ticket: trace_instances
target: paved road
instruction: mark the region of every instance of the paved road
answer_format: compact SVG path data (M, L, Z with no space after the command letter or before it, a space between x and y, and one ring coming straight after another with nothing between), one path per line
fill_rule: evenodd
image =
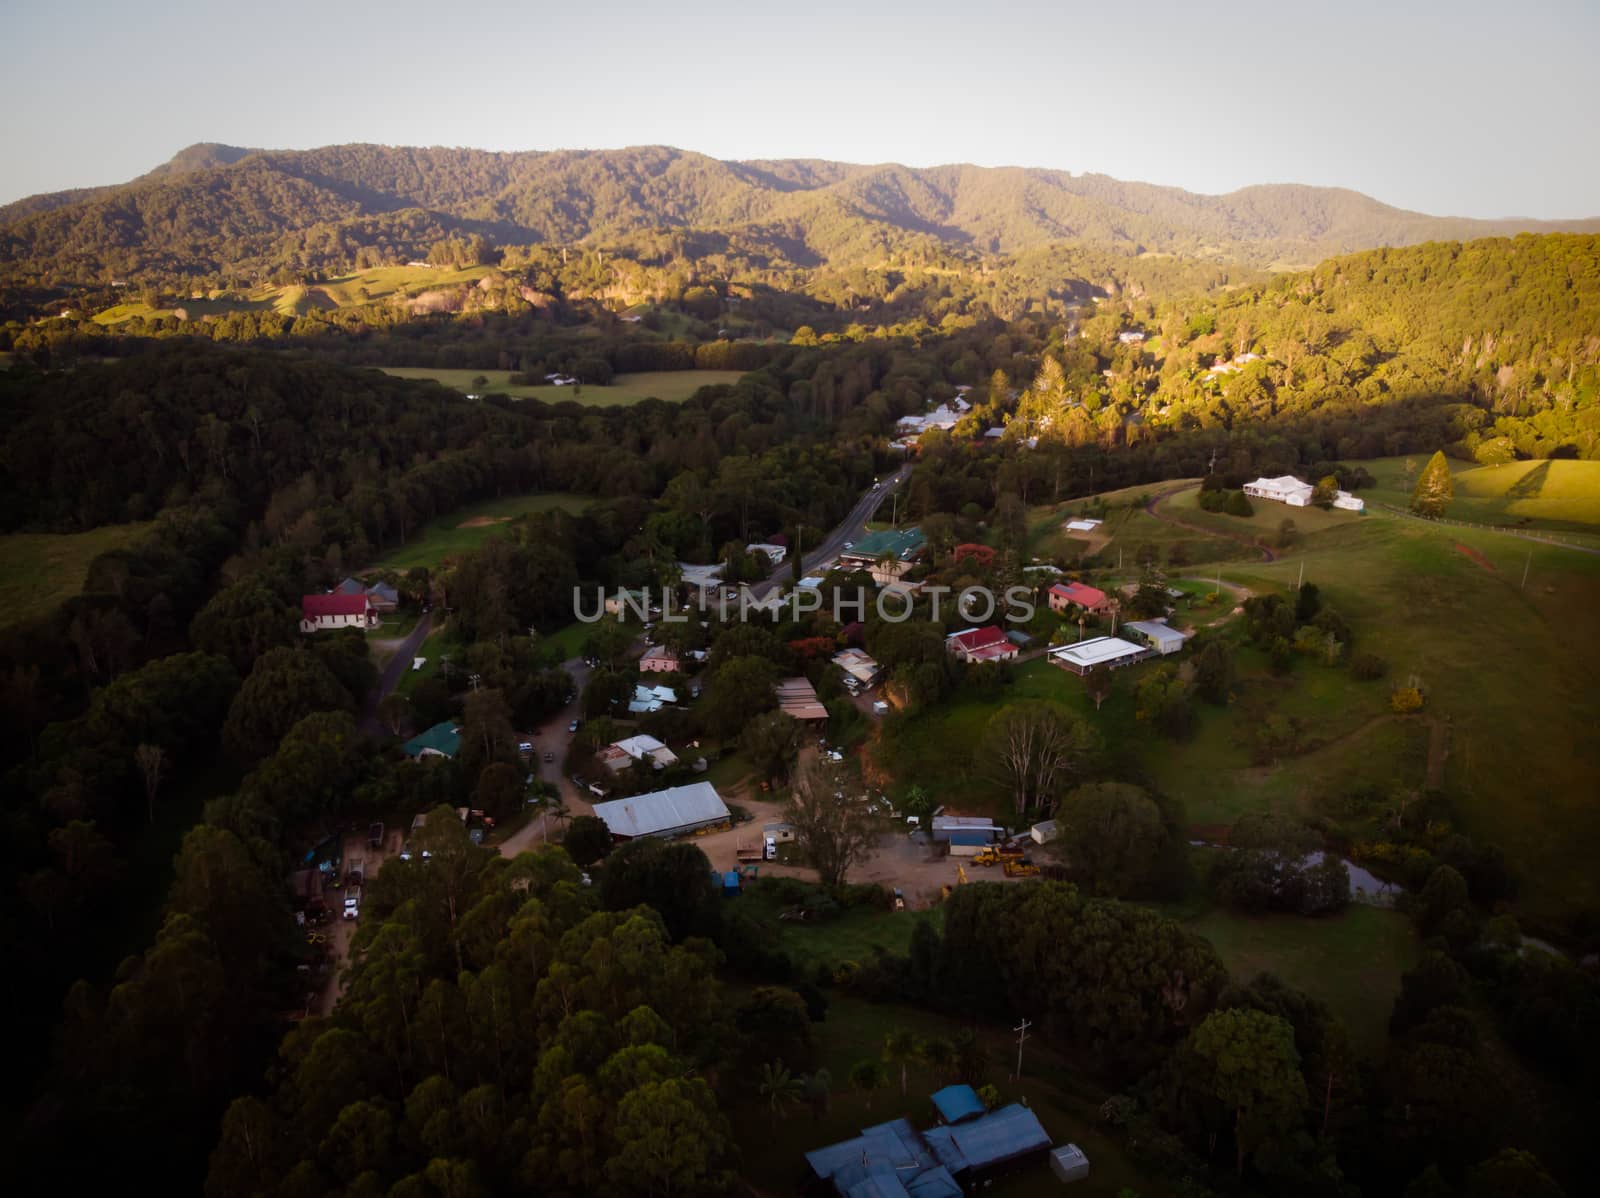
M533 743L533 770L544 780L556 785L564 798L571 816L592 814L594 796L577 786L561 770L572 734L568 731L571 721L581 717L582 694L592 672L581 657L562 662L562 668L573 678L574 701L551 716L538 729L522 734L522 738ZM541 814L499 845L502 855L511 857L546 840L559 838L562 828ZM553 754L554 760L548 763L543 760L545 752Z
M395 690L404 674L410 669L417 650L431 629L432 612L423 615L411 633L401 644L381 674L378 683L369 694L362 713L361 726L364 732L373 735L381 735L383 731L375 713L381 701Z
M818 545L804 553L802 575L810 574L813 570L834 558L842 551L846 542L853 542L864 537L866 524L870 521L881 503L911 474L911 464L907 463L866 491L847 515ZM786 561L765 580L751 587L752 594L758 601L793 579L792 564Z

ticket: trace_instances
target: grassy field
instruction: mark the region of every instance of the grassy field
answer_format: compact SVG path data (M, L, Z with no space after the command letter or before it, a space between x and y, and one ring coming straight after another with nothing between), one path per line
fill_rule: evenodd
M1291 519L1302 537L1345 526L1364 518L1362 514L1339 510L1323 510L1316 507L1294 508L1270 500L1251 499L1254 513L1247 518L1203 510L1199 504L1200 491L1197 487L1180 491L1163 500L1162 510L1174 518L1227 534L1244 535L1265 541L1269 546L1274 546L1283 519Z
M1456 496L1445 513L1448 519L1564 535L1585 544L1600 545L1600 462L1569 460L1515 462L1494 467L1450 461ZM1424 457L1386 458L1351 464L1364 466L1377 480L1377 486L1362 490L1361 497L1406 508ZM1409 459L1414 469L1408 473L1405 467Z
M645 372L618 375L608 386L515 386L510 383L511 372L463 369L436 369L385 367L385 373L404 378L433 380L464 393L500 394L519 399L538 399L553 403L575 402L588 406L625 406L653 398L671 402L682 402L703 386L732 383L744 376L738 371L699 370ZM480 377L489 380L480 387L472 381Z
M804 1152L856 1136L861 1129L904 1115L921 1128L936 1122L928 1095L948 1080L922 1065L910 1068L906 1096L901 1096L897 1068L889 1086L870 1095L848 1088L849 1068L862 1059L880 1058L885 1037L894 1029L907 1029L924 1038L955 1036L965 1025L915 1008L869 1003L831 993L828 1015L818 1027L822 1064L834 1080L829 1111L818 1116L808 1108L795 1109L785 1118L775 1118L765 1104L751 1101L732 1114L733 1127L743 1153L742 1175L765 1194L797 1194L805 1169ZM1010 1078L1014 1039L1005 1029L976 1028L989 1061L985 1081L998 1087L1004 1102L1026 1099L1055 1143L1076 1142L1093 1162L1090 1178L1073 1186L1072 1194L1116 1196L1126 1188L1149 1195L1161 1189L1136 1172L1124 1157L1119 1143L1104 1133L1096 1108L1108 1096L1085 1077L1082 1071L1038 1038L1029 1041L1021 1082ZM998 1198L1042 1198L1062 1192L1045 1161L983 1189Z
M1600 906L1600 878L1591 859L1600 834L1594 779L1600 776L1600 742L1591 734L1600 720L1600 639L1589 631L1600 590L1600 557L1482 530L1436 525L1373 512L1363 517L1295 510L1303 540L1278 561L1236 560L1219 567L1223 581L1256 592L1290 593L1301 573L1354 628L1353 651L1376 653L1389 664L1389 681L1357 682L1346 669L1298 658L1286 679L1272 676L1258 650L1241 649L1235 699L1225 710L1198 703L1195 735L1177 743L1158 738L1134 717L1133 689L1153 662L1116 672L1114 693L1096 713L1079 679L1040 661L1020 668L1015 684L992 697L961 693L935 708L891 721L872 753L901 787L916 783L952 808L1005 815L1006 800L986 778L978 750L986 723L1005 702L1034 697L1058 700L1102 729L1113 775L1147 781L1181 802L1192 823L1227 823L1250 811L1274 809L1341 818L1340 802L1358 790L1422 789L1434 780L1449 798L1464 832L1507 853L1523 888L1514 906L1521 917L1556 919ZM1428 701L1420 716L1397 719L1386 706L1391 681L1418 680ZM1295 717L1301 726L1285 745L1269 753L1257 749L1258 729L1274 717ZM1567 515L1586 513L1571 479L1563 479ZM1366 825L1344 820L1353 833L1366 835Z
M316 284L259 287L245 294L214 291L202 298L173 299L170 306L157 309L139 300L114 306L97 313L92 319L103 325L112 325L137 317L150 319L181 314L192 320L244 311L269 310L292 316L313 310L330 310L390 299L399 296L412 296L431 289L473 282L495 271L493 266L478 266L465 268L388 266L369 269Z
M1325 1002L1347 1028L1358 1051L1376 1056L1387 1037L1387 1023L1403 972L1412 967L1418 955L1417 937L1408 917L1396 911L1352 904L1343 914L1320 919L1307 919L1292 915L1245 916L1217 908L1184 922L1191 931L1211 942L1236 981L1245 982L1265 971Z
M1252 549L1224 536L1213 536L1172 525L1147 514L1142 502L1158 493L1159 487L1129 488L1101 496L1110 506L1100 527L1091 534L1067 532L1063 523L1074 516L1092 514L1082 500L1032 507L1028 513L1028 549L1031 556L1069 562L1098 553L1101 560L1131 568L1135 556L1146 543L1156 549L1162 562L1168 561L1174 546L1181 545L1180 561L1192 564L1233 561L1257 556Z
M536 493L486 501L460 509L429 522L405 545L389 553L375 565L379 568L403 570L419 567L435 568L452 557L473 549L503 529L505 524L522 515L559 509L575 513L583 511L591 501L585 498L556 493Z
M914 929L919 922L931 922L936 929L942 926L943 910L939 907L913 912L888 912L873 908L857 908L846 912L837 918L820 922L784 921L778 917L784 906L760 886L740 898L743 910L759 919L770 933L775 946L789 955L809 975L819 965L871 960L879 948L902 956L908 951Z
M128 544L149 527L148 523L106 526L81 534L12 534L0 537L0 626L19 624L45 615L81 590L93 560L100 554Z

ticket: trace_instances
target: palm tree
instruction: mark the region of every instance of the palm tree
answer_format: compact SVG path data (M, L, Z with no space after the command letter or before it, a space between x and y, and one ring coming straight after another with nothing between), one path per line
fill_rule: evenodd
M886 1036L883 1053L885 1060L889 1065L899 1065L903 1097L908 1091L908 1067L921 1058L922 1043L913 1032L903 1028L892 1031Z
M775 1128L779 1116L787 1116L787 1109L800 1099L804 1082L779 1061L763 1065L759 1087L759 1093L768 1099Z
M852 1087L863 1092L866 1097L866 1107L870 1110L872 1092L883 1087L887 1080L887 1075L884 1065L877 1059L869 1058L858 1062L850 1069L849 1080Z
M828 1112L830 1105L832 1080L830 1071L824 1067L820 1067L804 1080L804 1088L807 1099L811 1102L815 1121Z
M955 1048L951 1041L943 1037L932 1037L921 1044L921 1058L933 1071L940 1084L944 1084L956 1056Z

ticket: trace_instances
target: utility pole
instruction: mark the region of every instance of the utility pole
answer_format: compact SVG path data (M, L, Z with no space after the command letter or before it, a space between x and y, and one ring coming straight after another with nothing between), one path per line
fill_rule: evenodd
M1012 1029L1018 1034L1017 1047L1017 1057L1016 1078L1020 1081L1022 1074L1022 1064L1023 1046L1027 1038L1027 1031L1033 1024L1024 1017L1019 1025Z
M1296 586L1297 591L1301 589L1303 585L1304 575L1304 570L1305 562L1303 557L1299 569L1299 575Z
M1525 590L1529 572L1531 565L1531 549L1528 553L1520 589Z

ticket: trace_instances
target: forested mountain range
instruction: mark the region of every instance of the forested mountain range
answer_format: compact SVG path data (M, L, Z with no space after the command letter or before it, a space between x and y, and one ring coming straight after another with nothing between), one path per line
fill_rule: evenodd
M1100 175L1015 167L860 165L808 160L729 162L667 147L510 153L462 149L345 145L306 151L264 151L205 143L126 185L36 196L0 208L0 282L82 284L157 272L200 277L233 273L261 278L276 268L347 268L363 246L395 255L421 255L440 237L479 235L499 245L594 244L651 230L730 232L795 265L867 263L923 246L932 251L1009 254L1060 241L1090 242L1129 251L1220 257L1258 264L1309 263L1333 253L1432 240L1563 229L1600 231L1600 219L1549 222L1432 217L1391 207L1356 192L1294 185L1262 185L1215 197Z

